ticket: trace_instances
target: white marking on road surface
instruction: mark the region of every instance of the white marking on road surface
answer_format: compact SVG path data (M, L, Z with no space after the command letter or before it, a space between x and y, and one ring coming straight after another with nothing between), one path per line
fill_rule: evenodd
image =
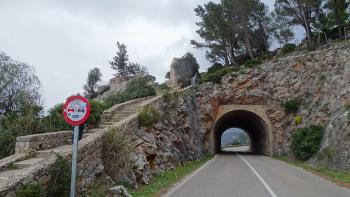
M207 166L214 160L215 160L217 156L215 155L213 159L210 160L203 165L191 174L184 178L180 183L176 185L172 188L168 190L169 191L162 195L160 196L164 197L170 197L172 195L179 189L187 182L193 177L196 175L203 169Z
M238 154L237 154L247 165L253 172L256 175L260 181L265 187L268 191L272 197L278 197L277 195L267 183L262 177L253 167L245 158Z

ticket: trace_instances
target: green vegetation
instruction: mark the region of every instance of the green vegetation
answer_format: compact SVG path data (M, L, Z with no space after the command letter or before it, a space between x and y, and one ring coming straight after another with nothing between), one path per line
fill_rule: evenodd
M289 100L282 104L283 108L284 106L284 111L287 113L294 113L298 112L300 106L302 102L300 99L291 99L293 100Z
M86 83L83 87L84 91L84 96L90 99L96 98L97 96L97 91L99 84L101 81L102 74L99 68L96 67L92 69L88 72L88 77Z
M81 196L84 197L104 197L108 196L107 194L110 188L107 182L106 184L101 178L97 178L95 181L93 186L83 193L82 194ZM112 185L111 186L112 188Z
M111 128L107 134L106 140L105 151L104 149L105 156L104 156L105 171L114 181L119 182L121 177L119 177L121 174L124 175L128 174L128 172L132 166L131 167L130 154L131 148L130 142L125 132L125 131L115 128Z
M43 185L38 183L32 183L30 184L26 184L20 187L20 189L16 192L16 196L19 197L44 197L45 195L45 189Z
M90 100L91 110L90 116L86 123L87 124L91 126L98 127L100 125L102 116L101 116L103 112L106 108L106 106L103 102L99 102L94 100Z
M111 68L117 72L116 75L120 77L127 78L129 78L139 76L143 76L147 74L147 68L137 63L131 62L129 62L129 58L127 52L127 47L124 43L117 42L117 47L118 49L116 53L116 56L114 56L112 61L110 61Z
M48 116L44 118L48 125L48 131L54 132L55 131L62 131L71 129L71 126L65 122L62 112L63 107L63 103L55 105L52 109L49 110L49 114Z
M107 108L111 107L116 104L139 98L147 97L148 96L152 96L156 95L156 93L155 88L151 85L149 85L153 78L150 78L146 76L141 76L143 77L137 77L133 79L130 80L127 85L126 90L122 92L118 92L106 98L104 101L106 104Z
M282 49L282 53L284 54L288 54L295 51L296 47L296 45L294 44L290 44L288 43L284 45Z
M286 157L274 157L274 159L280 160L292 165L303 168L305 170L311 172L315 174L323 177L331 181L338 183L338 184L350 186L350 172L348 171L338 171L330 170L320 166L312 166L307 164L307 163L300 161L291 160Z
M11 155L15 152L15 148L16 138L11 132L6 132L6 131L4 132L0 132L0 159Z
M297 129L292 135L292 140L291 149L293 154L298 160L302 160L303 161L307 160L319 151L320 144L323 136L323 127L316 125L310 125L312 126Z
M302 123L302 117L298 115L299 116L295 116L294 118L294 122L297 126L298 125Z
M239 69L232 67L224 67L220 64L214 64L213 66L209 68L207 73L203 73L201 76L201 82L206 82L221 83L221 81L222 77L229 73L231 73L236 71Z
M244 65L246 66L244 67L252 68L262 63L262 61L260 59L256 58L252 59L250 59L246 61L245 61Z
M47 196L54 197L56 197L69 196L70 186L70 170L71 168L68 161L62 157L60 155L54 164L51 168L49 173L50 175L50 179L46 193L47 193Z
M69 196L70 186L70 166L67 160L63 159L60 155L53 165L50 169L49 173L50 175L50 179L47 187L46 187L39 183L32 183L24 185L16 192L16 196L19 197L45 197L43 196L56 197Z
M185 176L192 172L204 164L213 157L211 156L207 156L201 160L188 162L183 165L179 165L173 170L154 175L152 182L148 185L144 185L142 186L137 190L133 190L129 191L132 196L135 197L151 197L156 196L163 192L173 184L180 180Z
M152 128L154 124L156 124L159 120L160 116L160 112L153 106L149 105L150 106L145 106L140 112L138 115L138 120L140 128L141 127Z

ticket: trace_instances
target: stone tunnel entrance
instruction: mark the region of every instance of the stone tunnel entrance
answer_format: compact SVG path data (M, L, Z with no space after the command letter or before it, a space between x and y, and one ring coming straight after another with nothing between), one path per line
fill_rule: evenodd
M213 154L220 152L221 148L221 137L223 133L227 130L231 128L239 128L245 131L249 135L250 141L250 152L257 154L261 154L271 156L272 154L272 145L271 125L265 113L264 106L256 105L227 105L223 106L220 106L218 114L216 119L213 125L209 142L210 152Z

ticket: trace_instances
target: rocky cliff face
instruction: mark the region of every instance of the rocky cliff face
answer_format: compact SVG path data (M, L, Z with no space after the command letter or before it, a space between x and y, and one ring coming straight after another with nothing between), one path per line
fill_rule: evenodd
M347 112L345 106L350 103L350 43L348 42L322 48L316 51L308 52L306 51L296 52L284 57L276 57L253 69L247 69L227 75L222 80L221 85L209 83L200 86L197 92L196 96L201 107L201 120L205 128L205 132L209 133L216 115L218 106L221 105L234 104L265 105L267 108L267 115L274 126L273 132L273 148L274 154L284 154L289 152L289 147L291 139L291 134L299 127L303 127L312 124L317 124L322 125L325 129L324 137L322 143L320 153L312 159L312 162L319 162L333 169L350 169L350 122L347 118ZM290 115L286 114L281 106L282 103L295 98L302 99L302 104L298 113ZM302 124L296 125L293 119L295 115L300 115L303 119Z
M160 99L158 103L152 103L152 105L156 106L162 115L160 121L151 128L138 128L127 134L131 136L131 141L134 151L131 156L133 165L133 171L129 177L133 184L138 183L148 184L153 174L172 169L176 166L185 162L202 158L206 154L203 144L204 135L203 130L200 125L198 106L196 104L190 89L181 93L175 93L167 95Z

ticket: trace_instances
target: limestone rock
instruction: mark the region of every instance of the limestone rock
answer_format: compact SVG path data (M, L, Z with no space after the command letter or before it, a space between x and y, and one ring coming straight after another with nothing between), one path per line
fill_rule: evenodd
M185 87L191 84L191 80L198 72L199 66L195 59L192 55L187 54L181 58L174 58L171 64L170 69L170 82L171 86L176 87Z
M120 185L109 189L110 193L115 197L132 197L128 192L126 188L124 186Z

